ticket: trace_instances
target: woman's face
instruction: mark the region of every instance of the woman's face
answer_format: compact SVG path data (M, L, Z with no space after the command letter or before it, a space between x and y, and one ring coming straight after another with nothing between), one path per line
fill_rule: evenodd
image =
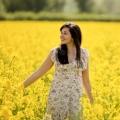
M69 28L65 27L61 30L60 40L61 38L61 44L68 44L72 42L73 42L73 40L69 30Z

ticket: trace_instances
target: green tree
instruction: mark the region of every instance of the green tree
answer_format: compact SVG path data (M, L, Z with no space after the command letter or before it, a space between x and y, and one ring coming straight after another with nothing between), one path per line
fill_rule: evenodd
M78 4L79 10L82 12L91 12L92 10L93 4L94 6L94 1L92 0L76 0L76 1Z
M0 0L0 13L2 13L6 12L6 10L5 6L3 2L3 0Z
M7 10L8 12L23 11L34 11L35 12L43 10L47 4L47 0L4 0L5 6L6 4Z
M46 10L59 12L60 11L62 11L65 3L65 0L48 0L47 4L49 5L46 7Z

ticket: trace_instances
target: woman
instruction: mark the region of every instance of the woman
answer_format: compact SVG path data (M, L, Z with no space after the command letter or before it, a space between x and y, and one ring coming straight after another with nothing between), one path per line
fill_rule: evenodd
M47 120L63 120L67 119L72 120L83 120L83 108L80 99L82 95L82 83L84 86L87 94L91 104L93 104L93 100L89 78L89 62L88 64L89 58L89 54L87 49L83 48L81 48L82 38L81 31L79 26L73 23L68 22L61 26L60 30L61 34L60 37L61 41L61 45L50 50L49 54L44 62L39 69L24 81L23 83L24 89L36 80L43 75L55 64L55 71L54 78L52 82L52 84L48 97L46 113L44 119Z

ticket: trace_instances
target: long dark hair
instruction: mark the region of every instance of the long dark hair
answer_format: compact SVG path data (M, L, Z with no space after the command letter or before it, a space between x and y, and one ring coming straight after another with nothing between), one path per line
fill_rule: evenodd
M73 39L76 49L76 55L77 65L79 66L81 62L81 49L80 49L82 41L82 35L81 30L79 26L73 23L69 22L68 22L64 24L63 24L60 29L61 32L62 30L62 29L66 27L69 28L70 33ZM60 63L63 64L68 64L69 63L68 58L68 53L67 55L68 51L67 46L66 44L61 44L60 47L57 48L57 57Z

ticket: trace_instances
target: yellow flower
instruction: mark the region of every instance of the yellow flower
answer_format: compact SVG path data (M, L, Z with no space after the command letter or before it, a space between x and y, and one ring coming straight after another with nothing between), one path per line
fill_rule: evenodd
M120 115L116 116L113 120L119 120L120 119Z
M47 77L50 79L48 80L52 80L53 77L52 74L48 74Z
M22 83L20 83L15 86L14 87L15 92L19 92L20 93L24 91L24 84Z
M95 113L100 116L102 116L104 111L103 108L104 107L100 104L95 104L93 107L93 109L94 113Z
M0 113L0 116L4 117L5 120L9 120L9 119L12 114L12 113L7 106L3 106L3 107Z
M24 90L24 88L25 88L23 83L20 83L18 86L18 87L20 90Z

